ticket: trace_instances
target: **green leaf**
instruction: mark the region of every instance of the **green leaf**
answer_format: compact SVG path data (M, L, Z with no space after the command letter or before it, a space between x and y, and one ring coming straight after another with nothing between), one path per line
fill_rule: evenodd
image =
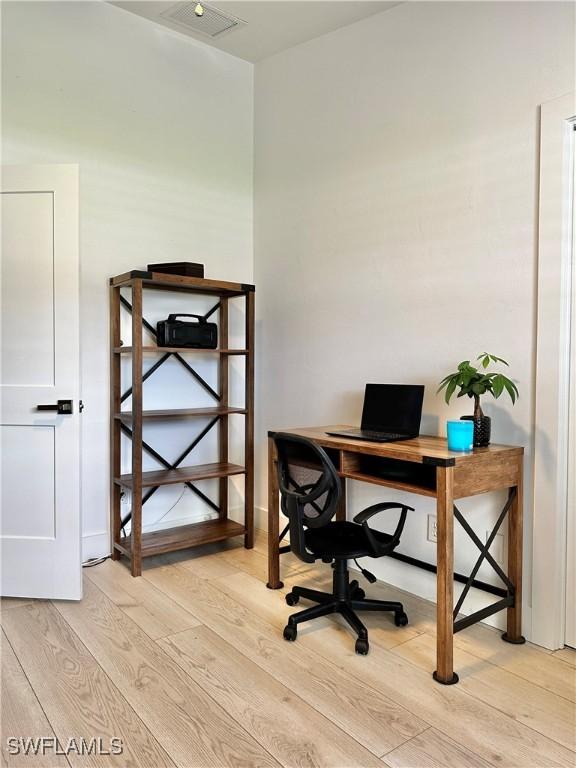
M438 387L437 393L441 391L448 383L451 379L455 378L458 374L450 374L440 381L439 385L439 389Z
M457 383L456 379L452 379L448 385L446 390L445 397L445 401L448 405L457 385Z
M517 391L515 385L507 377L503 377L504 386L511 400L514 405L516 400L517 395Z
M495 398L499 398L503 391L504 387L504 377L498 373L494 378L492 384L492 393Z

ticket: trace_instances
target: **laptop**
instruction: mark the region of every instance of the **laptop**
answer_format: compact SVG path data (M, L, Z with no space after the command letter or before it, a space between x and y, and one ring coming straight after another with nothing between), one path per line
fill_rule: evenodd
M361 424L361 428L327 432L330 436L340 436L362 440L378 442L389 442L414 438L419 435L424 392L424 385L376 384L366 384Z

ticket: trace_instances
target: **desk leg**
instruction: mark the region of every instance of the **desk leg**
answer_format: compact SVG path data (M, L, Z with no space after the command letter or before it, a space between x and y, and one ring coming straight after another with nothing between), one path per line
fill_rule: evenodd
M516 494L508 513L508 575L514 586L514 605L507 609L507 631L502 635L502 639L509 643L522 644L526 642L522 634L522 568L523 546L523 457L519 457L518 478L518 483L516 487Z
M437 682L447 685L458 683L458 677L453 670L453 585L454 567L453 563L454 547L453 482L454 471L453 467L437 467L437 669L432 675Z
M269 437L268 442L268 580L267 587L271 589L278 589L284 587L280 578L279 545L279 490L276 466L276 447L273 439Z

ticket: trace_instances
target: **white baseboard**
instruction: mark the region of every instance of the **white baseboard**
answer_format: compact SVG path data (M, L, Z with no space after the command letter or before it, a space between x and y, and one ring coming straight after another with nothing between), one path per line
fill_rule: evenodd
M110 537L108 531L104 531L96 533L88 534L82 536L82 561L85 562L89 559L104 557L110 555L111 551L110 544Z
M267 517L268 519L267 509L254 506L254 526L256 530L268 531L268 524ZM233 520L239 523L243 523L244 517L244 507L243 506L232 509L229 509L228 516Z

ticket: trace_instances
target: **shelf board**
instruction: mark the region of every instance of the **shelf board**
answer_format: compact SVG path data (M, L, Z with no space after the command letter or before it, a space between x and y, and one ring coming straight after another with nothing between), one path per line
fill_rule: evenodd
M239 474L243 474L247 471L240 465L224 462L182 467L172 470L161 470L142 472L142 487L151 487L190 482L195 482L200 480L224 477ZM133 488L133 474L126 474L115 478L114 483L127 488Z
M245 349L209 349L203 348L173 347L143 346L142 349L143 354L166 353L191 353L195 354L204 353L206 354L215 353L223 355L246 355L249 351ZM114 347L114 354L127 354L132 353L132 346Z
M185 549L245 534L245 527L229 519L217 519L150 532L142 533L142 556L147 557L162 553ZM130 557L131 545L130 537L121 538L116 548Z
M216 295L226 297L244 296L254 291L255 287L251 284L240 283L162 273L157 273L140 270L135 270L110 278L110 286L117 287L132 285L133 280L142 280L143 287L164 290L194 292L202 294Z
M203 408L181 409L150 410L141 412L143 420L158 420L168 418L191 418L201 416L220 416L232 414L246 414L246 408L224 407L207 407ZM133 422L133 411L123 411L114 415L114 419L118 419L124 422Z

